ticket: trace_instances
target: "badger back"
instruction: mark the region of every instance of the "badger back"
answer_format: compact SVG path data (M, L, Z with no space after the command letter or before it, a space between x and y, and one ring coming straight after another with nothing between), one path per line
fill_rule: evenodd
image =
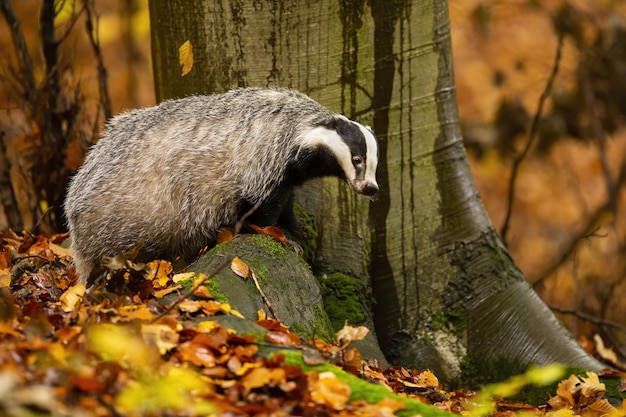
M281 185L296 185L314 176L336 175L345 178L355 191L369 195L376 191L375 174L377 153L372 133L362 126L326 109L305 95L289 89L246 88L209 96L195 96L166 101L155 107L127 112L110 120L101 139L90 151L84 164L71 182L65 205L79 275L85 275L104 256L126 251L144 242L143 253L147 256L184 255L212 242L219 226L234 224L240 214L242 200L251 204L268 201Z

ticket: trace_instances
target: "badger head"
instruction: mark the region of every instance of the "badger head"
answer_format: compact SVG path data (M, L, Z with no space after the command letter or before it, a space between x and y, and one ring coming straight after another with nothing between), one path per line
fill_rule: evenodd
M379 189L376 179L376 172L378 161L378 145L373 132L368 128L341 115L337 115L331 119L317 124L304 135L299 153L304 154L309 161L310 176L337 176L344 179L356 193L370 196L375 195Z

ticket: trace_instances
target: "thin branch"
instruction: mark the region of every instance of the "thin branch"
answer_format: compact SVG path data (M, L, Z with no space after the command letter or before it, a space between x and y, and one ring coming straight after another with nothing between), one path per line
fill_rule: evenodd
M261 288L255 273L252 269L250 269L253 282L263 301L267 307L273 318L278 321L281 321L278 316L275 310L267 297Z
M98 78L100 102L104 112L106 121L113 116L111 103L108 86L108 76L104 61L103 55L101 50L101 46L98 34L98 19L94 11L94 0L85 0L85 8L87 16L86 23L87 34L95 56L97 61Z
M623 332L626 334L626 326L614 321L600 319L590 314L578 311L578 310L561 307L552 305L547 306L552 310L564 314L572 315L580 319L588 321L598 326L605 326L614 328Z
M605 213L609 210L617 210L616 202L612 202L609 196L606 202L602 204L594 211L592 215L587 217L587 222L569 242L565 249L562 251L562 255L558 257L554 256L558 260L548 267L532 285L535 289L550 276L568 259L581 241L593 237L598 237L595 233L598 229L592 229L600 220ZM614 185L616 195L618 190L626 184L626 164L623 164ZM624 159L626 160L626 155Z
M537 110L532 122L527 143L521 153L517 156L513 162L509 184L509 191L507 203L507 209L504 221L501 229L500 236L503 243L507 245L507 235L509 228L513 207L515 188L521 163L523 162L533 145L537 136L544 106L552 91L555 79L558 72L561 59L565 33L560 31L558 38L557 48L552 70L549 76L545 87L540 97Z
M37 91L34 72L32 59L28 51L24 37L20 27L20 22L15 14L10 0L0 0L0 9L10 29L13 45L18 58L18 63L23 81L26 99L29 104L34 108L36 107Z
M251 215L259 208L262 203L262 200L259 200L254 206L241 216L241 218L237 220L236 225L235 223L234 233L235 235L239 234L241 230L246 219Z
M598 156L605 181L607 192L609 208L617 214L617 195L615 182L611 174L606 155L606 137L601 123L595 111L596 105L595 96L591 84L586 66L582 64L581 71L583 95L595 137L598 143Z

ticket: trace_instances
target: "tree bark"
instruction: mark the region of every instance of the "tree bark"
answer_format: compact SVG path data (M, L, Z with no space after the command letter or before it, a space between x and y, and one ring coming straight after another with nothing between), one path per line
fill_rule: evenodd
M382 192L371 202L355 195L335 179L307 185L298 194L299 201L314 216L319 234L315 270L338 270L366 279L374 295L374 325L384 352L393 363L434 369L442 379L451 383L463 379L463 372L502 376L523 370L530 363L560 362L593 370L601 367L572 340L541 301L536 296L499 241L486 214L468 168L459 125L453 75L447 0L321 0L304 4L278 0L257 2L229 1L150 0L156 89L158 100L195 93L217 92L240 86L287 86L302 90L332 110L372 126L380 141L378 181ZM188 75L181 77L177 47L190 39L194 53L194 67Z

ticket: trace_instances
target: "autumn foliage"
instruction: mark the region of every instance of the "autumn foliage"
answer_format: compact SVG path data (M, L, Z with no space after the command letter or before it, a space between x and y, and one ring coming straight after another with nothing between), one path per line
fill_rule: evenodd
M49 238L9 232L2 234L0 245L0 415L20 416L35 408L48 415L118 416L122 415L179 416L214 415L250 416L273 415L325 415L348 416L433 415L444 411L468 415L508 415L515 411L529 411L537 415L610 415L626 415L625 405L608 403L604 396L606 388L597 375L571 376L559 384L556 394L545 404L539 406L503 401L527 384L544 384L561 375L561 368L540 369L480 391L446 391L431 372L394 367L383 370L376 360L363 358L351 343L364 337L368 330L362 327L345 326L331 343L318 339L304 341L280 322L259 311L253 331L236 331L236 321L244 321L233 307L217 300L204 285L211 277L189 273L175 274L169 262L156 261L143 265L128 263L110 272L107 286L87 289L76 281L68 252L59 245L65 235ZM254 273L242 260L225 262L242 278ZM625 374L607 372L604 376L622 380L621 391L626 389Z

